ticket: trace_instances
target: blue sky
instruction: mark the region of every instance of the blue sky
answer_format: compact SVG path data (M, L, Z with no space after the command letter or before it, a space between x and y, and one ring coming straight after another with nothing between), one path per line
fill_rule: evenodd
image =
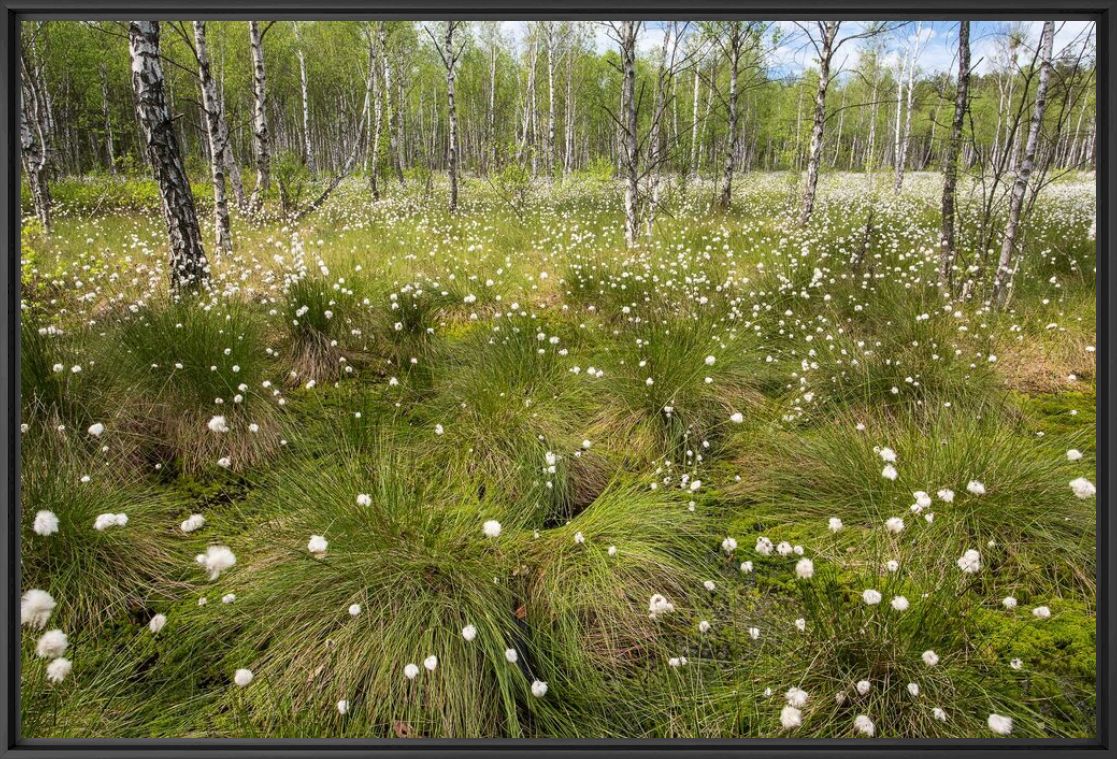
M884 48L892 66L905 54L919 32L917 70L923 74L955 70L958 23L953 21L925 21L909 23L887 36ZM1021 55L1021 59L1037 45L1042 21L993 22L989 21L973 21L971 25L972 60L978 73L988 71L999 54L998 49L1010 29L1018 28L1024 33L1026 50ZM787 21L774 22L783 29L785 39L773 52L771 59L777 72L795 76L811 63L814 53L795 24ZM1056 21L1055 53L1070 47L1077 49L1087 37L1093 47L1094 31L1092 21ZM835 58L835 65L846 71L855 66L861 51L867 44L865 40L852 40L842 46ZM639 44L647 53L662 44L665 25L659 22L647 22ZM600 51L615 46L603 22L585 22L591 25L595 45ZM522 41L528 21L501 22L503 34L510 40ZM844 23L840 37L860 31L866 22L853 21Z

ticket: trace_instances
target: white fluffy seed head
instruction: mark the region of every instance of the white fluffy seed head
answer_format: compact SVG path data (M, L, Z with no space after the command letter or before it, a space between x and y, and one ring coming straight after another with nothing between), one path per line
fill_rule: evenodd
M36 653L39 658L56 658L62 656L65 652L68 646L68 637L61 629L54 629L46 632L41 636L36 646Z
M57 603L47 591L39 589L30 589L21 596L21 625L27 626L33 629L42 629L46 624Z

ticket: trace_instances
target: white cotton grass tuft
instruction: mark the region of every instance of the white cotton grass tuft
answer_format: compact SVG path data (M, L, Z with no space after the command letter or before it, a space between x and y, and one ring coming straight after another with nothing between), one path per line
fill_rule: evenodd
M932 667L938 664L940 659L936 652L932 650L925 650L921 656L922 659L925 664Z
M48 536L57 533L59 529L59 520L57 516L54 512L47 510L41 510L36 513L33 523L33 531L40 536Z
M882 599L882 596L880 592L874 589L867 589L862 593L862 598L865 604L872 606L880 603Z
M894 596L890 603L891 607L896 611L902 612L907 610L910 604L907 598L903 596Z
M226 433L230 430L227 423L226 417L222 415L216 415L211 418L207 424L209 430L215 433Z
M53 629L46 632L41 636L36 645L36 655L40 658L56 658L62 656L65 652L69 643L67 635L61 629Z
M423 665L428 671L433 672L437 668L438 664L438 658L434 655L430 655L424 659Z
M338 713L344 716L348 714L350 710L350 704L348 700L342 699L337 702L336 706Z
M780 713L780 722L783 729L788 730L800 727L802 723L802 713L800 709L794 706L788 705L783 707Z
M973 574L977 572L981 569L981 557L979 552L975 549L967 549L957 561L958 566L965 574Z
M166 624L167 618L164 614L160 613L153 616L149 622L148 627L153 634L156 634L160 632Z
M71 661L65 658L59 657L51 661L46 668L46 675L49 682L54 683L60 683L69 675L72 670L72 665Z
M935 720L942 722L947 722L947 716L946 711L939 707L935 707L932 711L932 715Z
M1045 606L1037 606L1032 610L1033 616L1039 619L1046 619L1050 618L1051 614L1049 607Z
M468 624L462 628L461 632L463 639L469 642L473 641L477 635L477 629L473 624Z
M865 695L872 689L872 685L870 681L866 680L860 680L855 684L855 688L859 695Z
M993 713L989 715L987 722L989 728L994 734L1005 736L1011 734L1013 727L1013 721L1011 717L1004 716Z
M219 545L208 546L206 554L200 554L195 557L196 562L202 566L208 574L210 580L216 580L223 572L236 564L236 557L228 547Z
M727 555L732 553L738 546L737 541L731 537L726 537L721 544L722 549Z
M254 680L254 674L250 669L244 668L240 668L235 671L233 680L237 686L243 688L248 686Z
M105 427L103 423L97 422L88 427L87 432L90 436L95 437L99 437L105 432Z
M866 715L862 714L857 716L854 721L854 727L855 731L867 737L873 737L875 733L875 725L871 719Z
M531 688L531 692L534 697L541 698L546 695L548 689L548 685L545 681L537 680L532 681Z
M483 523L482 528L484 535L490 538L498 538L502 532L502 527L499 521L490 519Z
M122 513L104 513L97 516L94 521L94 530L103 531L111 527L124 526L128 524L128 518L126 514Z
M891 464L886 464L881 471L881 476L887 480L894 481L898 478L898 470Z
M325 554L328 548L328 542L324 536L318 535L311 535L307 545L307 550L316 557L320 557Z
M504 653L505 658L507 662L514 664L518 662L519 656L517 650L513 648L507 648Z
M348 608L348 612L350 616L355 617L360 615L362 611L361 605L357 603L352 603Z
M970 480L966 487L967 491L973 495L977 495L978 496L986 494L986 487L981 481L975 480Z
M812 560L808 558L802 558L797 563L795 569L797 577L801 579L811 579L814 574L814 565Z
M42 629L48 621L56 605L54 598L46 591L39 589L29 589L21 596L21 625L36 629Z
M1095 495L1096 489L1094 485L1087 479L1082 476L1070 482L1070 487L1077 498L1082 499L1086 499Z
M408 680L413 680L418 676L420 669L415 663L409 663L404 666L403 673Z
M366 507L371 506L372 501L370 495L361 493L356 496L356 502L358 506Z
M885 525L887 531L893 534L898 534L902 532L905 526L902 518L898 517L892 517L885 521Z
M674 606L664 595L656 593L650 597L648 609L650 617L654 619L663 614L668 613L674 610Z
M205 518L202 514L194 513L180 524L181 531L185 533L190 533L202 528L206 522Z
M844 525L841 519L836 517L831 517L828 521L828 528L831 533L836 533L843 529Z
M785 699L788 705L793 707L800 708L804 707L808 701L809 695L807 691L797 687L791 687L785 694Z
M1066 453L1066 457L1068 461L1075 462L1080 460L1083 458L1083 454L1077 449L1069 449Z

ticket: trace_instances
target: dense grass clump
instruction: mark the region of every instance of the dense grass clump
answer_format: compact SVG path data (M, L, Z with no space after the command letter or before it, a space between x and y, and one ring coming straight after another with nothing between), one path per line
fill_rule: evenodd
M176 535L178 520L187 516L175 500L125 473L112 450L118 433L110 428L101 439L109 450L104 453L94 448L100 441L86 442L67 434L45 431L23 438L24 459L21 476L22 523L21 530L21 570L24 587L46 589L59 602L52 618L70 630L86 630L119 618L133 616L146 620L150 600L171 598L184 590L184 569L190 555L180 549L181 541ZM127 515L126 523L101 526L105 515Z
M278 415L272 397L279 394L267 377L270 361L264 351L262 326L257 316L237 303L214 303L188 297L184 300L155 304L127 320L118 328L123 361L135 396L129 411L135 434L148 442L148 456L161 463L171 463L187 472L213 467L225 458L236 470L260 461L276 446L279 430ZM228 432L214 432L207 427L213 416L225 416Z

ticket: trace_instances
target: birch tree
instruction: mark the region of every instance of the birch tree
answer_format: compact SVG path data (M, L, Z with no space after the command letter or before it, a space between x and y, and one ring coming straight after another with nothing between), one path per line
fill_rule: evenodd
M53 204L48 177L48 166L52 120L49 109L49 98L41 73L41 68L36 65L36 36L43 28L40 23L31 27L33 31L26 39L21 54L21 97L20 122L21 160L28 182L36 215L44 231L49 233L51 229Z
M210 163L214 197L215 232L218 251L230 252L233 247L226 191L226 157L229 139L228 132L216 86L211 72L207 41L205 21L193 21L194 51L198 63L202 102L210 148Z
M639 226L639 149L636 92L636 45L642 22L631 21L609 22L612 33L618 43L621 61L622 83L621 112L617 120L621 130L621 164L624 183L625 239L627 247L635 247Z
M173 290L192 289L208 284L209 275L207 259L200 238L200 231L189 181L185 171L174 126L174 121L165 96L165 80L160 57L160 25L158 21L130 21L128 27L133 86L137 114L143 132L147 155L160 189L161 201L170 241L170 285Z
M740 63L744 45L745 25L741 20L724 22L725 34L717 37L720 46L728 62L729 68L729 91L727 100L728 124L726 156L719 202L721 209L729 209L732 197L732 183L739 146L740 133L738 123L739 117L738 110Z
M951 124L951 133L943 159L943 188L941 208L941 225L938 280L940 289L946 294L952 291L954 262L956 258L955 239L955 198L959 156L968 101L968 92L970 73L970 22L962 19L959 23L958 59L958 70L953 117Z
M816 22L817 34L807 34L816 51L819 66L818 81L815 98L815 109L809 151L806 184L800 215L800 223L805 225L809 222L814 210L823 143L823 138L826 113L826 97L830 82L830 71L832 58L836 48L835 43L841 22L836 21Z
M442 45L427 28L446 70L448 121L448 143L447 160L450 188L449 208L451 212L457 211L458 199L458 126L455 93L456 68L466 43L465 39L455 41L455 33L461 30L464 22L446 21Z
M259 21L248 21L253 73L253 112L252 127L257 179L249 204L251 213L258 213L262 208L265 195L270 188L270 140L267 115L265 60L263 50L263 38L272 25L270 23L261 30Z
M898 82L899 86L897 105L897 129L894 192L899 193L902 188L911 132L912 113L914 85L916 62L921 45L921 24L917 24L915 34L910 42L907 58L906 69L906 79L902 79ZM906 87L906 114L904 124L901 131L900 123L901 97L904 92Z
M1021 214L1031 174L1034 168L1040 135L1047 104L1047 92L1050 78L1054 32L1054 21L1044 21L1039 46L1039 72L1033 111L1023 155L1017 167L1015 180L1011 191L1007 221L992 290L993 305L1002 306L1007 302L1017 264L1015 260Z
M393 69L387 43L387 31L385 22L380 22L378 28L378 38L382 68L381 72L385 103L389 110L388 126L389 142L389 158L397 178L399 185L404 185L402 150L400 107L402 109L402 99L398 99L396 103L392 104Z
M300 90L301 94L303 151L304 160L308 170L313 176L317 171L312 147L311 138L309 108L308 81L305 51L302 38L300 22L294 20L293 25L296 44L296 55L298 60L300 75Z

